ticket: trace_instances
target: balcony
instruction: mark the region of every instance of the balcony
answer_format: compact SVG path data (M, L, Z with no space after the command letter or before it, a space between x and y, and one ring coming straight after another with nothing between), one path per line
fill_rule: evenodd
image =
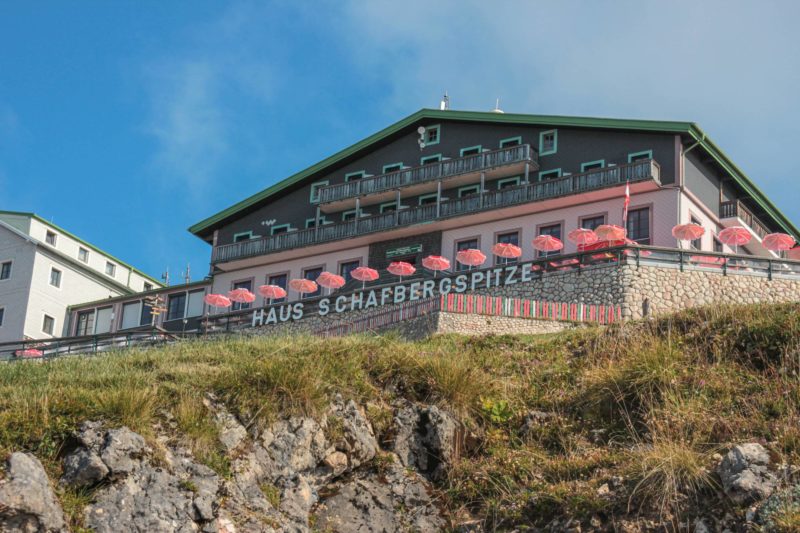
M660 186L660 167L655 160L641 160L633 163L512 187L497 191L486 191L470 196L387 213L359 218L350 221L328 225L214 247L211 263L216 264L298 248L388 231L417 224L432 222L571 195L591 192L622 185L629 181L633 183L651 181Z
M404 169L320 188L317 201L324 212L339 211L355 207L355 199L363 196L361 206L391 200L397 189L404 189L405 196L422 194L435 191L440 180L450 181L457 178L462 181L474 183L477 176L481 173L491 179L495 174L507 176L514 172L525 173L526 164L529 171L538 170L537 155L530 145L524 144L483 153L445 160L416 167Z
M734 201L722 202L720 205L720 218L724 226L738 225L740 220L760 241L771 232L766 225L759 220L756 216L739 201Z

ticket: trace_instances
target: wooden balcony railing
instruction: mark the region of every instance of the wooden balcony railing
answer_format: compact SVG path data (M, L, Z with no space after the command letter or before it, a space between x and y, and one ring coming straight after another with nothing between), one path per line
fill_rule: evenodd
M653 180L660 185L660 167L655 160L643 160L632 163L511 187L497 191L485 191L465 197L387 213L358 218L354 220L229 244L215 247L212 254L212 263L219 263L354 237L416 224L465 215L611 187L630 182Z
M757 235L762 239L768 234L771 233L767 226L763 223L747 208L739 201L734 201L722 202L720 205L720 219L731 218L739 218Z
M323 204L364 195L376 193L470 173L483 171L508 165L526 162L533 163L531 170L536 170L537 153L530 145L524 144L483 153L431 163L415 167L319 188L317 202Z

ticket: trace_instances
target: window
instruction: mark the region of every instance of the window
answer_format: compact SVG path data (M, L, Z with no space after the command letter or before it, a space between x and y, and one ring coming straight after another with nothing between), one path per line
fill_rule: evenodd
M425 131L424 136L426 146L427 145L431 145L438 144L440 140L440 125L435 125L433 126L428 126Z
M495 241L498 243L506 243L515 245L519 246L519 232L517 231L498 234ZM510 258L496 257L496 264L501 265L506 264L518 262L518 258Z
M390 202L382 204L379 207L379 212L382 214L386 212L390 212L397 211L397 203L395 200L394 202Z
M539 172L539 179L540 181L559 178L562 176L562 172L560 168L546 171Z
M522 140L521 136L520 136L510 138L501 140L499 144L500 148L506 148L520 145L522 144Z
M143 291L148 292L146 291L150 291L153 289L153 285L151 283L145 282L144 282L143 287Z
M383 173L388 173L397 171L403 169L403 165L402 161L397 163L393 163L385 165L381 168Z
M105 268L105 273L110 276L114 278L116 270L116 265L110 262L107 262Z
M359 171L353 172L345 174L344 178L345 182L353 181L357 180L362 179L365 177L366 173L363 169Z
M329 180L326 180L313 183L310 188L310 202L319 202L319 189L329 185Z
M140 324L141 310L142 302L140 301L122 304L122 316L120 326L121 330L138 327Z
M645 150L647 151L642 151L628 154L628 162L631 163L637 161L643 160L652 159L652 150Z
M112 328L113 314L113 308L109 306L97 310L95 322L95 334L101 334L110 332Z
M539 155L547 155L557 153L557 130L542 131L539 136Z
M50 285L55 287L60 288L61 284L61 280L62 272L55 268L51 268L50 277Z
M145 302L144 301L142 306L141 311L140 325L154 325L154 316L152 313L152 307Z
M421 158L420 160L420 164L423 165L430 164L428 163L440 162L442 158L442 154L433 154L435 155L426 156Z
M94 334L94 328L95 310L80 311L77 316L77 321L76 336L82 336Z
M244 281L234 282L232 289L247 289L248 291L252 291L252 280L248 280ZM252 305L248 303L233 302L231 308L233 311L245 309L249 309Z
M272 275L268 277L267 282L270 285L275 285L280 287L286 290L288 286L288 274L284 273L282 274L278 274ZM281 298L279 299L273 299L272 302L273 303L285 302L286 298Z
M549 235L558 239L562 239L562 228L561 224L554 224L540 227L538 233L540 235ZM548 252L537 251L537 257L546 257L550 256L557 255L562 252L558 251Z
M723 247L723 243L715 236L713 239L713 251L717 253L723 253L724 251Z
M591 170L605 168L605 160L595 160L597 161L586 162L581 164L581 172L587 172Z
M425 205L429 205L436 204L438 195L437 193L432 193L434 194L430 194L424 195L419 197L418 201L418 205L422 206Z
M460 151L460 156L463 157L480 154L482 150L482 146L480 145L470 147L462 148Z
M197 317L203 315L204 303L203 299L206 291L202 289L200 290L192 291L188 293L188 298L186 312L186 317Z
M694 240L690 242L690 249L701 250L702 248L702 237ZM690 217L690 222L698 225L702 226L701 222L693 216Z
M458 199L468 195L477 194L480 192L480 185L473 185L462 187L458 189Z
M42 330L45 333L49 335L53 335L54 330L55 326L55 319L50 316L45 314L43 319L43 323Z
M56 246L57 236L57 234L53 232L48 230L46 233L46 240L45 238L46 243L52 246Z
M342 213L342 221L356 220L356 211L354 208L353 210L349 210ZM362 217L364 214L363 210L359 210L361 211L359 213Z
M236 243L248 240L253 238L253 232L251 231L245 231L247 232L242 232L234 234L233 238L233 242Z
M3 324L4 316L4 308L0 308L0 328Z
M305 228L307 229L316 227L316 222L317 222L316 218L310 218L305 220ZM331 222L327 220L324 216L320 216L319 220L321 226L326 224L330 224Z
M353 279L351 274L353 270L354 270L360 266L360 260L353 260L344 262L339 265L339 274L347 281Z
M5 280L11 278L12 265L12 261L7 261L0 264L0 280Z
M473 238L466 239L456 242L455 248L456 256L459 251L469 249L479 249L479 242L477 237ZM469 266L458 262L454 256L453 261L456 271L468 270Z
M315 281L323 271L323 267L316 267L308 269L304 269L303 274L303 278L310 280ZM303 294L304 299L308 298L312 298L320 295L322 290L318 287L317 291L310 293Z
M595 230L599 226L605 224L605 215L598 215L582 218L580 222L580 227L586 229Z
M88 263L89 255L89 250L82 247L79 247L78 256L78 258L81 262Z
M635 241L640 244L646 245L650 245L650 207L629 210L627 222L627 237Z
M182 292L168 295L167 314L166 321L176 320L184 318L186 303L186 292ZM237 305L235 302L233 306Z
M276 225L271 227L270 230L270 234L273 235L277 235L285 233L288 233L291 228L290 224L283 224L281 225Z
M498 190L501 190L510 187L518 186L521 182L521 178L518 176L515 177L498 180L497 184Z

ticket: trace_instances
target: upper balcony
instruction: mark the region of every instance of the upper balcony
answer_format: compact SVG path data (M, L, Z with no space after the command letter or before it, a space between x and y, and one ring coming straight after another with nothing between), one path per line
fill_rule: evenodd
M492 151L430 163L423 165L319 188L317 202L324 212L335 212L355 207L355 199L359 198L362 206L384 202L393 199L396 190L402 189L405 197L437 191L438 181L456 182L474 183L477 176L483 173L486 178L491 179L497 175L508 176L514 173L523 174L527 171L538 170L537 153L529 144L523 144Z
M443 221L448 219L584 193L588 193L630 183L653 181L660 186L660 167L655 160L642 160L633 163L599 169L577 174L511 187L496 191L484 191L462 198L446 200L440 197L436 203L375 215L358 218L354 220L260 238L214 247L211 263L216 264L346 239L351 239L374 233L391 231L417 224Z
M744 205L739 200L723 202L720 205L720 221L722 225L727 227L737 225L745 227L751 233L753 240L760 243L767 234L771 233L768 227ZM769 257L773 257L776 255L759 245L747 248L755 255Z

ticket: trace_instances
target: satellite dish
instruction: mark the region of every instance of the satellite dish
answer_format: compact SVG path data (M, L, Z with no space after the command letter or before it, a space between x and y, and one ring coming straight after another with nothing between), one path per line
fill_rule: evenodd
M417 129L417 132L421 135L425 133L426 129L425 127L421 126Z

